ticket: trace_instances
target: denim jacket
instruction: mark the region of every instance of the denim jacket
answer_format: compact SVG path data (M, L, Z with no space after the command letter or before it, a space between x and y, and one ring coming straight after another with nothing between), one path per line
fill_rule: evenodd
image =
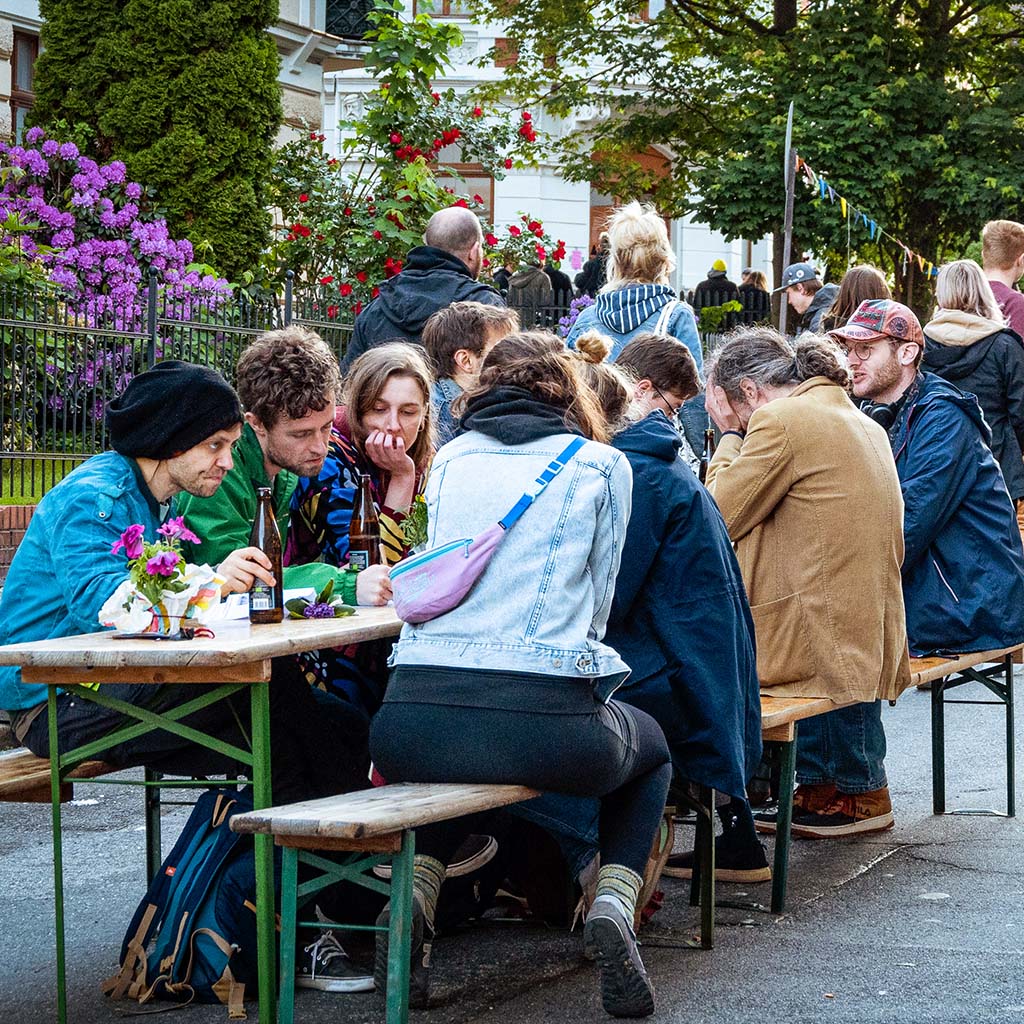
M128 576L125 553L112 553L112 547L129 524L143 524L146 540L155 541L161 511L140 489L133 460L114 452L108 452L92 457L66 477L40 501L11 565L0 601L0 645L95 632L101 628L97 616L101 606ZM9 710L26 709L46 700L47 686L21 684L18 667L0 667L0 707Z
M509 531L469 594L457 608L422 625L405 624L391 660L392 665L423 665L470 669L489 669L611 681L611 688L623 681L629 669L614 650L602 644L631 508L632 474L626 457L609 446L588 441ZM573 437L562 433L512 447L477 431L466 432L445 445L435 459L426 490L429 521L428 548L475 535L504 516Z

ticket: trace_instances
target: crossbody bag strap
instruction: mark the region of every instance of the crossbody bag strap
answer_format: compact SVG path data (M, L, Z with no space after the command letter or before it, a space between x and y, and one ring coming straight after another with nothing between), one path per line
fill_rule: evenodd
M503 529L507 530L516 523L544 489L575 455L585 443L585 439L577 436L556 458L552 460L536 480L534 489L523 494L514 506L499 522Z
M668 332L668 325L670 320L676 309L680 304L679 299L674 299L664 306L654 329L654 333L665 336Z

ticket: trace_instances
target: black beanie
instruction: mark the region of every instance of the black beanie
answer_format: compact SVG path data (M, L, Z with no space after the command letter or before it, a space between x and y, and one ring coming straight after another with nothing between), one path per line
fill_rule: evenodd
M161 460L186 451L217 432L242 422L243 416L237 393L219 373L213 369L177 360L167 360L134 377L122 393L107 404L106 422L111 448L124 455Z

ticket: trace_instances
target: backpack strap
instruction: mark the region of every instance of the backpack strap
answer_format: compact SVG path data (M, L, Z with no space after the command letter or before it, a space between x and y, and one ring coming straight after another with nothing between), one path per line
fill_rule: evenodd
M654 333L661 335L667 335L669 322L674 314L677 307L681 304L678 299L673 299L664 306L654 328Z
M585 443L586 438L576 437L556 458L552 460L536 480L534 489L523 494L510 511L499 521L499 525L506 531L512 527L553 479L576 454Z

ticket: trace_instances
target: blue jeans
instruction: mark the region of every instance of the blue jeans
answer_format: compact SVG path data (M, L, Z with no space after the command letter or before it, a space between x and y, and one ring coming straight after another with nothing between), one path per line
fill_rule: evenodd
M887 786L884 764L886 740L881 718L881 701L856 704L799 722L797 740L797 782L809 784L833 783L841 793L855 794L868 792Z

